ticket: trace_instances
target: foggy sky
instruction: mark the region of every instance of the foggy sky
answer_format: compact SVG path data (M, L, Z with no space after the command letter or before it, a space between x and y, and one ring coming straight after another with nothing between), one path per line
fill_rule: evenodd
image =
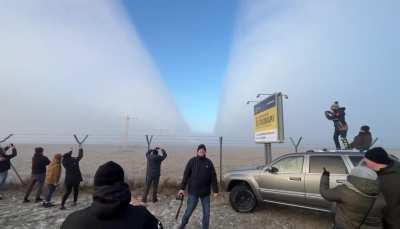
M2 134L10 132L18 133L31 132L58 133L91 132L118 133L122 128L124 115L128 114L135 118L131 123L132 131L148 131L152 129L166 129L173 133L187 130L187 126L180 115L170 94L164 85L148 53L144 48L137 34L134 26L130 23L118 1L96 0L70 0L54 1L50 0L26 1L5 0L0 2L0 48L1 108L0 117Z
M388 147L399 147L398 135L400 111L398 100L400 96L399 86L400 80L400 28L398 24L400 20L400 3L395 1L277 1L253 0L251 1L242 1L237 18L235 35L220 105L220 110L215 130L218 134L253 138L253 106L245 104L247 100L255 99L257 93L270 93L281 91L289 95L289 100L284 100L286 137L295 137L304 136L306 144L333 147L333 125L323 116L323 111L327 110L333 101L337 100L347 108L347 120L350 128L349 133L350 140L357 133L360 125L369 124L374 135L380 138L378 144Z

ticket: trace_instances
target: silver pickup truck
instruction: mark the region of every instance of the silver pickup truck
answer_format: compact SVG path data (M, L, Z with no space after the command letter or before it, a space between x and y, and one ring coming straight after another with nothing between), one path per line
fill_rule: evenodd
M324 167L331 173L330 186L333 187L345 181L348 174L354 166L358 165L364 155L358 151L308 151L303 153L295 153L284 155L276 159L270 164L266 166L259 166L251 168L245 168L231 171L224 175L225 191L230 192L230 204L237 212L251 212L256 207L258 203L266 202L310 209L321 211L330 211L331 207L331 203L327 202L321 197L319 189L321 175Z

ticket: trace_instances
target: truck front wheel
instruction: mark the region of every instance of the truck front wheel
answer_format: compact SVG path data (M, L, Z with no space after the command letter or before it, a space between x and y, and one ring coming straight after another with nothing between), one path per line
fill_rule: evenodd
M257 202L256 198L254 194L248 185L240 184L242 185L237 185L231 190L229 200L230 198L230 203L233 209L238 212L242 213L246 213L250 212L254 210L257 204Z

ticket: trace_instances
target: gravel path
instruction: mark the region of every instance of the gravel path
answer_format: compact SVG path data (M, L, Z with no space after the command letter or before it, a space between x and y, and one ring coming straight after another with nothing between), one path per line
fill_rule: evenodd
M259 207L252 214L239 214L232 210L228 203L227 193L224 195L212 200L211 224L210 228L241 228L245 229L270 228L278 229L283 228L304 229L309 228L328 229L332 219L330 215L299 209L279 206L263 205ZM44 208L37 204L32 203L22 204L22 192L9 191L3 200L0 200L0 224L2 229L15 229L19 228L46 229L59 228L62 223L68 215L72 212L90 205L91 199L90 194L86 193L81 195L77 206L73 207L67 206L67 210L63 211L59 210L58 207L48 208ZM148 209L161 220L165 228L173 228L177 225L174 219L179 202L175 199L173 195L161 195L157 204L151 203L147 204ZM201 207L199 206L192 217L188 227L190 229L201 228ZM60 198L59 194L55 198L55 202L59 204ZM185 207L185 203L180 216L181 218Z

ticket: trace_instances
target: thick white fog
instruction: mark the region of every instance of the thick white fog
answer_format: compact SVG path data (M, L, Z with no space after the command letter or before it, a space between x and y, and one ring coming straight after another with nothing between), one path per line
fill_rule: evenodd
M360 125L369 124L374 135L380 138L378 144L388 147L399 147L398 134L400 127L399 88L400 84L400 1L313 1L276 1L254 0L241 2L237 18L236 31L225 82L216 129L218 134L251 138L253 133L252 120L253 106L245 104L247 100L255 99L257 93L269 93L280 91L288 94L289 99L284 101L286 137L304 136L306 144L333 147L332 135L333 130L332 123L325 119L323 111L328 109L332 102L337 100L347 108L347 120L350 128L348 137L352 138L357 133Z
M0 125L2 134L10 132L19 133L119 133L123 127L123 117L127 114L135 118L131 123L131 130L136 131L151 132L150 129L163 129L173 133L187 130L187 126L178 111L171 96L164 85L148 53L143 46L134 27L129 21L123 8L118 1L98 0L94 1L86 0L46 0L28 1L2 0L0 4L0 74L1 84L0 95L1 100Z

